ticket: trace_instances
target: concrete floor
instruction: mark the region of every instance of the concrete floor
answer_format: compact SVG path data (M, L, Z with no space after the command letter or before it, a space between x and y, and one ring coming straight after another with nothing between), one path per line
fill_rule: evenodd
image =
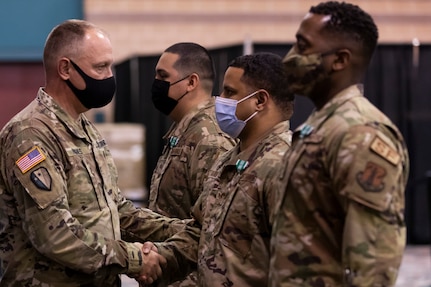
M397 282L396 287L431 287L431 246L421 246L409 245L406 249L401 267L399 276ZM123 276L123 287L137 287L139 286L135 280L131 279L126 276Z

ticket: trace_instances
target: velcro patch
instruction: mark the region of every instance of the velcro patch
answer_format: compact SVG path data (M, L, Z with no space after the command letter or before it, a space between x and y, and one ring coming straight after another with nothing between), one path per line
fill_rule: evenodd
M42 162L46 159L46 157L43 153L39 147L35 146L34 147L22 156L16 161L16 164L19 168L23 174L30 170L31 169L35 166Z
M373 162L367 162L365 169L357 174L356 177L357 181L362 188L368 192L379 192L383 190L385 186L384 179L387 174L386 170L381 166Z
M394 165L398 164L400 160L400 155L391 147L380 138L377 135L370 146L370 149L383 158Z
M52 180L50 175L48 171L45 167L41 167L31 172L30 177L31 181L35 184L36 187L42 190L49 191L51 191L51 186Z

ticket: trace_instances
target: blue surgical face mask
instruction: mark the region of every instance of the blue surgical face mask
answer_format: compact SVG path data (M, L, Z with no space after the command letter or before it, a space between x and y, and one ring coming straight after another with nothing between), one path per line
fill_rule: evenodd
M256 91L238 101L233 99L218 97L216 97L215 104L216 119L222 131L229 135L233 138L237 138L245 126L247 122L255 116L258 112L256 111L245 120L239 120L236 115L236 109L238 104L250 98L258 93L260 91Z

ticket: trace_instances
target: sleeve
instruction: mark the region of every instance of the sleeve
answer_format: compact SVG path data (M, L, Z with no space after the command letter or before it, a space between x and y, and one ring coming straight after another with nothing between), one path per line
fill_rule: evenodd
M176 281L181 280L197 268L197 259L203 215L202 204L205 200L205 193L202 193L199 197L192 209L192 213L193 219L187 220L187 224L182 231L177 233L166 241L155 243L158 249L158 252L167 259L167 266L164 271L162 280L159 280L157 286L166 286Z
M201 229L200 223L193 219L191 219L183 230L163 242L155 243L158 249L159 254L163 255L167 261L167 265L163 271L163 278L158 282L160 286L165 286L184 278L191 272L196 270L198 252L198 248Z
M234 147L234 141L228 137L221 134L209 134L203 136L196 146L190 160L190 168L188 172L190 175L192 194L196 201L202 191L203 183L209 170L220 155Z
M68 188L65 161L61 153L61 149L49 138L55 136L31 128L22 131L15 137L9 146L3 148L9 151L6 155L6 166L11 167L5 171L8 189L14 196L19 216L22 220L22 228L35 249L48 258L66 267L89 274L94 274L95 280L116 274L124 273L131 274L137 273L143 267L141 250L136 244L123 241L106 238L96 232L91 231L83 226L78 218L71 215L68 199Z
M342 250L342 260L345 276L345 284L351 286L392 286L395 282L405 246L406 229L404 219L404 194L407 177L408 160L402 139L395 136L386 129L383 131L370 126L357 126L350 129L343 138L338 150L332 167L335 187L345 207L346 217L344 226Z
M153 211L147 208L136 208L132 202L122 197L119 207L121 235L123 239L129 242L162 241L163 241L176 234L184 230L188 221L164 216Z

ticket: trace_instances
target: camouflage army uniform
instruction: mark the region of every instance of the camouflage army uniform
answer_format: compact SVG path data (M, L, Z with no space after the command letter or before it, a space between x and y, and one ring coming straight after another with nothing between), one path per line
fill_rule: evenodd
M289 129L289 122L285 121L277 125L263 138L253 146L239 153L239 145L221 157L211 169L206 182L204 192L196 204L192 214L202 223L202 228L199 246L198 261L198 268L199 286L236 286L240 287L251 286L261 287L266 286L268 279L270 234L272 225L269 217L274 206L273 198L274 186L279 180L279 171L284 164L281 159L290 146L291 136Z
M190 211L202 191L202 184L205 178L207 172L217 157L222 153L232 148L235 143L230 137L221 131L215 118L214 101L212 97L211 100L200 105L194 110L187 114L178 124L174 123L168 132L164 137L167 141L162 154L159 159L155 170L152 177L150 192L149 208L159 213L170 217L181 218L190 218ZM177 282L170 286L195 286L197 280L195 271L181 283Z
M185 116L178 124L174 123L171 127L169 131L164 137L167 141L166 145L154 171L152 178L150 192L149 208L157 212L172 217L183 218L190 218L190 211L202 191L202 183L208 170L211 166L218 155L232 148L235 143L232 139L221 131L215 118L214 105L214 99L200 105L194 110Z
M283 184L275 196L277 204L271 242L270 286L332 287L337 286L394 286L404 249L406 231L404 217L404 192L408 174L408 157L403 138L392 122L363 96L362 85L356 85L345 89L318 111L314 112L305 123L296 129L293 135L292 146L285 158L286 168L281 177Z
M136 274L143 268L142 255L139 246L122 240L121 230L125 238L162 240L183 228L185 224L177 224L175 220L163 217L146 209L137 209L122 196L117 186L117 172L106 143L90 122L82 114L76 122L62 110L41 88L36 99L5 126L1 132L0 147L0 166L1 170L0 187L0 286L119 286L119 273Z

